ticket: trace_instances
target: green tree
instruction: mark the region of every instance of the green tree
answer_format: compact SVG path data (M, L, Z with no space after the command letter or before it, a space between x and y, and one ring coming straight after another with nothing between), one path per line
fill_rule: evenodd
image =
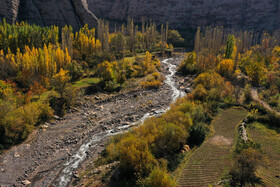
M233 59L234 57L234 53L236 40L234 36L235 35L229 35L227 39L226 49L225 56L226 59Z
M172 43L174 47L175 46L178 47L182 47L184 46L184 42L185 42L181 35L180 34L177 30L169 30L168 37L168 43Z
M255 173L257 169L260 165L263 160L261 153L257 150L253 148L249 148L244 150L239 154L235 160L234 166L231 169L229 173L232 176L231 183L232 186L238 186L242 187L248 185L256 186L254 185L262 183L261 178L257 177Z

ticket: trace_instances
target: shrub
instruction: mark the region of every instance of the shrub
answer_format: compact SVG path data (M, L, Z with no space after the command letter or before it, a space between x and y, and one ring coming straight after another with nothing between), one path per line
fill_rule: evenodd
M200 105L196 106L194 111L192 113L193 122L194 124L201 123L210 124L211 120L212 122L212 118L206 111L206 110L203 105Z
M224 59L224 61L223 59L219 65L219 73L224 76L230 76L233 72L234 68L234 64L233 60L229 59Z
M246 103L250 103L252 100L251 89L251 85L247 84L245 87L244 94L245 99L244 97L245 100L243 101Z
M206 98L208 94L206 89L205 88L202 84L198 84L195 89L194 89L192 94L194 99L196 100L200 100L202 101L206 100Z
M105 83L105 88L104 89L109 92L112 92L118 90L120 88L120 84L119 84L115 81L109 81Z
M193 125L190 130L188 141L189 144L193 146L197 145L198 146L202 144L207 136L208 132L209 132L209 128L205 125L201 124L195 124L197 125Z
M244 150L239 154L235 160L233 167L231 168L229 173L231 177L231 186L244 186L248 184L254 186L256 185L254 184L261 184L262 182L260 178L256 176L255 171L256 173L257 168L263 160L262 157L261 153L257 150L252 148L249 148Z
M166 155L171 155L179 151L180 149L184 144L186 142L187 134L186 130L179 126L173 125L175 124L167 123L169 124L165 124L159 127L159 132L155 139L153 146L153 151L157 157L163 157Z
M162 87L162 83L164 79L163 76L162 76L157 72L155 72L147 78L147 81L143 82L141 82L141 87L144 89L158 89L161 85Z
M195 74L197 72L196 65L196 53L194 52L190 52L192 53L187 53L184 59L181 63L178 69L178 71L185 75L188 74Z
M148 145L147 141L131 134L122 139L118 144L117 147L119 155L120 164L120 168L122 172L128 176L138 175L143 176L145 176L150 173L151 170L156 163L156 161L150 151Z
M189 113L185 113L174 109L172 109L170 110L162 116L162 119L168 123L172 123L180 127L184 128L188 130L192 125L193 124L191 116Z
M160 168L156 167L152 170L152 171L149 176L146 180L146 185L144 186L151 187L174 187L176 186L176 182L165 172L166 171Z
M71 62L68 66L69 74L71 78L71 81L75 81L81 77L82 77L84 72L83 69L82 65L78 63L74 60L73 59L72 64Z
M194 82L196 86L200 84L204 86L206 90L211 90L209 89L215 88L221 91L224 89L224 84L225 84L224 80L218 73L214 72L205 72L207 73L202 73L196 78Z

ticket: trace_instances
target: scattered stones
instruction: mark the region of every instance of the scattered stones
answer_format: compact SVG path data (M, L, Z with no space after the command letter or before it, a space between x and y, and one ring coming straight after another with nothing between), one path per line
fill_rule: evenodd
M245 141L245 142L249 140L248 137L247 132L245 127L246 123L245 122L241 122L243 123L239 126L239 129L240 139Z
M96 96L93 98L96 100L101 100L100 97Z
M186 88L183 90L187 93L191 93L192 91L192 89L190 88Z
M47 129L48 127L48 125L41 125L41 129Z
M19 158L20 156L21 155L16 152L14 155L15 158Z
M95 170L94 170L93 174L100 174L101 172L101 170L97 169Z
M59 117L55 115L54 118L56 120L60 120L60 117Z
M73 172L73 177L77 179L78 177L79 179L79 176L77 172Z

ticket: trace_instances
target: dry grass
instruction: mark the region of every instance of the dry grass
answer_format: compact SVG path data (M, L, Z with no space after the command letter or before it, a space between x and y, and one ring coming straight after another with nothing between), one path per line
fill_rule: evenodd
M178 181L179 186L198 186L200 187L207 186L217 181L227 168L229 166L230 162L231 151L233 146L236 133L236 126L247 116L247 112L245 110L237 108L232 108L222 112L212 123L214 131L212 136L203 143L193 154L184 169L183 169Z

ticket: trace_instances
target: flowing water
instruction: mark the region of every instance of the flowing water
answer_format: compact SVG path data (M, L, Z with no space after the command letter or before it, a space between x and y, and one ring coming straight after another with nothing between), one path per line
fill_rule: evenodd
M93 148L98 145L105 138L125 132L127 129L136 124L141 124L145 121L144 120L151 117L158 116L164 113L171 108L169 107L167 108L161 109L154 111L156 112L150 113L150 112L146 114L137 122L131 125L127 125L118 127L112 130L110 130L96 134L87 142L81 146L77 152L73 155L71 157L68 162L67 162L63 165L65 166L61 173L59 178L58 181L59 186L62 187L67 186L71 180L73 173L86 158L87 157L87 153L89 149ZM176 71L177 66L170 63L175 59L171 58L170 59L166 59L162 61L162 63L167 65L168 67L169 74L166 76L165 83L171 87L172 93L172 102L176 101L176 99L185 95L185 93L180 91L176 86L176 82L174 78Z

